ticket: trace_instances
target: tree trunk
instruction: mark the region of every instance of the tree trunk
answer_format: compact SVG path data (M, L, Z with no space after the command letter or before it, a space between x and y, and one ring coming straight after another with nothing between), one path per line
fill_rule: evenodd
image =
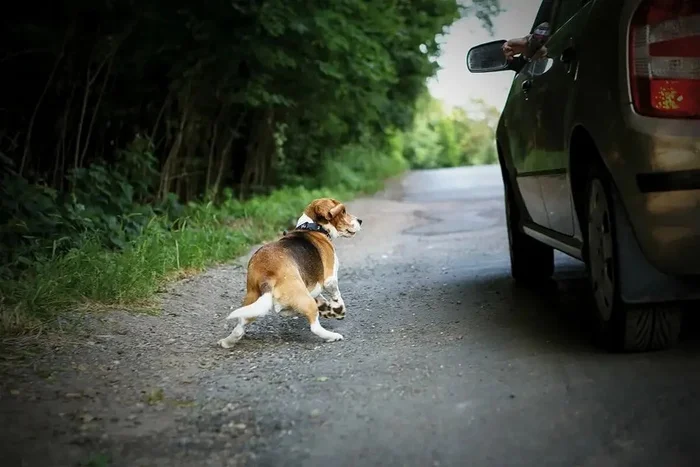
M245 169L241 180L240 191L240 196L243 198L250 196L251 192L258 191L263 187L267 187L271 179L272 167L275 155L274 134L274 109L265 109L254 123L250 137L250 142L247 148Z
M174 172L178 155L182 146L185 131L188 119L190 108L189 109L189 98L185 103L180 122L176 135L162 169L161 181L159 189L160 199L164 200L166 199L170 189L171 176Z
M40 96L36 104L28 125L27 132L24 144L24 148L19 170L19 176L22 176L26 165L27 165L31 157L31 142L34 124L40 107L53 81L59 65L62 61L65 54L65 47L68 40L68 34L67 32L58 55Z

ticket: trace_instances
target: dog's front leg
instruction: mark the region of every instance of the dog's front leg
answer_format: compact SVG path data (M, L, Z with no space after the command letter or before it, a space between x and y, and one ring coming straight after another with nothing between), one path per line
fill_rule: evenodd
M340 320L344 319L346 310L345 305L339 290L337 278L330 278L323 287L329 294L331 298L330 303L330 308L329 317L333 317Z
M331 305L323 295L319 294L315 299L319 314L320 317L325 318L332 318L335 316L331 310Z

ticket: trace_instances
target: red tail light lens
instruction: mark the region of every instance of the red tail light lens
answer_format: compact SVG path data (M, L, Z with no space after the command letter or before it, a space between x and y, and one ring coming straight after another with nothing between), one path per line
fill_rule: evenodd
M700 118L700 0L645 0L639 7L632 20L629 39L630 79L634 108L639 114L656 117L677 118Z

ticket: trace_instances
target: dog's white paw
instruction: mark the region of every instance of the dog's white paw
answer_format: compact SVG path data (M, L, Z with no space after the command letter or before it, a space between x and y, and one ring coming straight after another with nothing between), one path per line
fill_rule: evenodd
M226 339L222 339L218 341L218 345L225 349L228 349L233 348L233 347L237 341L235 341L231 342L230 340Z
M239 340L241 340L245 333L244 325L241 323L239 323L226 338L222 339L218 341L218 345L225 349L229 349L233 347Z
M332 342L344 340L344 338L341 334L337 333L330 333L330 335L324 340L327 342Z

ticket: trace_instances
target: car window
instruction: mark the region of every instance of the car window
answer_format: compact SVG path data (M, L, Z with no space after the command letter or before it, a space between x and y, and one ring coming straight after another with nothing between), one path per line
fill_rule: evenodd
M581 8L588 0L560 0L557 4L554 10L554 17L552 21L552 33L558 29L571 19Z
M532 34L537 27L541 24L545 22L550 22L552 16L555 0L543 0L538 11L534 22L529 33Z

